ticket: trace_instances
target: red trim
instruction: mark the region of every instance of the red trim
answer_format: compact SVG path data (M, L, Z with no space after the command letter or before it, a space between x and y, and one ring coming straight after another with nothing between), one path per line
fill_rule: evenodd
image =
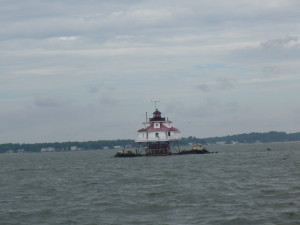
M141 128L143 129L138 130L138 132L144 132L148 131L149 132L164 131L172 131L176 132L179 131L177 128L173 127L169 128L165 126L161 123L160 126L160 128L154 128L154 124L153 124L150 126L146 128Z

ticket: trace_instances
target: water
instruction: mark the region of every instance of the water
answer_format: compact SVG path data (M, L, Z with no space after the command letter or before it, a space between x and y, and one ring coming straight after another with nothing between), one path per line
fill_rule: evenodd
M209 151L218 151L218 154L128 158L113 158L114 150L78 152L15 154L0 154L0 225L59 224L65 225L72 224L88 225L99 224L138 224L155 225L162 224L166 225L185 224L231 224L300 224L300 143L274 143L272 144L262 144L210 146ZM273 151L266 151L269 147Z

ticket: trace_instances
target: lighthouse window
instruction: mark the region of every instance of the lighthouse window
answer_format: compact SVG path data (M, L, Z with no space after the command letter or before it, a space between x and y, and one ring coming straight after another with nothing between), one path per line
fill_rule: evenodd
M168 136L171 136L171 134L172 133L168 132Z
M158 137L159 137L159 133L155 133L155 136Z

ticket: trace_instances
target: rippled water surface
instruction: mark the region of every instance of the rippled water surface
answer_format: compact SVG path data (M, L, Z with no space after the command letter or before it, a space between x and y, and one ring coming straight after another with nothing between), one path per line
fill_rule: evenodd
M300 143L273 143L264 144L210 146L209 151L218 151L218 154L128 158L113 158L114 150L51 153L13 154L0 154L0 224L6 225L53 224L78 224L82 225L103 224L173 224L277 224L300 224Z

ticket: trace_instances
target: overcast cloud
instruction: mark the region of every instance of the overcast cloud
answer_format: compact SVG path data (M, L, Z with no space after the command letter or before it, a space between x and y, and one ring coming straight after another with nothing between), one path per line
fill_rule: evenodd
M0 5L0 143L71 141L135 138L137 130L142 127L146 111L151 114L154 110L153 99L160 99L158 107L182 132L182 137L195 136L201 138L251 132L281 131L290 132L300 132L299 125L300 104L298 99L300 84L300 13L300 1L296 0L214 0L153 0L149 1L125 0L107 1L91 0L81 1L55 0L51 1L35 0L1 0Z

